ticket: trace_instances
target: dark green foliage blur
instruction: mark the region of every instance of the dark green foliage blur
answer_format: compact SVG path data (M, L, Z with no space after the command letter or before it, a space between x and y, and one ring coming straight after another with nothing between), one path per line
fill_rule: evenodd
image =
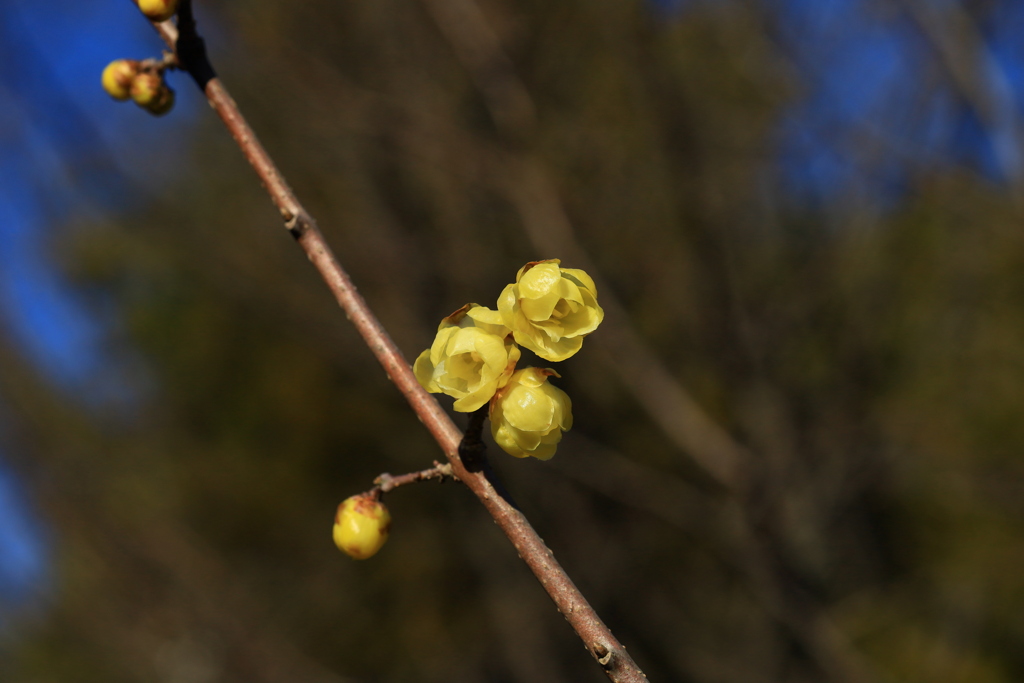
M489 305L526 261L589 253L600 292L624 305L558 372L574 403L575 423L551 463L513 460L492 447L491 459L527 516L654 683L865 682L994 683L1024 680L1024 234L1019 196L963 167L919 167L885 208L844 196L816 209L788 199L773 175L776 125L803 88L758 3L710 3L664 23L637 1L235 1L196 4L216 68L361 290L410 361L431 342L438 320L468 301ZM55 586L4 647L0 678L11 683L410 682L548 683L607 680L475 499L457 484L410 486L386 497L394 520L389 544L369 562L354 562L333 548L330 531L335 506L379 475L427 468L441 453L388 381L283 227L252 173L215 116L204 113L186 139L186 164L156 193L123 180L141 207L104 224L81 220L65 227L57 250L64 268L95 309L114 322L108 349L128 366L131 399L88 409L52 390L7 347L0 356L12 460L30 483L55 543ZM617 367L615 336L631 327L666 373L746 450L747 494L731 496L652 417ZM509 61L474 63L459 16L478 7ZM568 220L576 250L551 254L543 240Z

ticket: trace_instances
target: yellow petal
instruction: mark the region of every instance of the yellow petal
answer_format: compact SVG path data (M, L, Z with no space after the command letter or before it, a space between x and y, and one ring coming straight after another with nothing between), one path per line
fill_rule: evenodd
M509 284L504 288L497 301L498 312L501 316L503 325L511 329L512 327L515 312L518 307L514 284Z
M539 387L544 386L550 376L561 377L559 373L549 368L527 367L520 371L514 379L518 383L532 387Z
M491 426L492 436L495 442L507 453L515 457L524 458L529 455L519 447L510 433L506 424L502 422L497 423L492 420Z
M554 290L561 278L558 265L553 263L544 263L536 266L525 273L517 284L520 298L538 298Z
M529 455L543 461L551 459L557 450L557 444L541 444L535 449L529 453Z
M534 322L545 321L550 318L555 308L561 299L556 291L549 291L539 296L530 298L524 298L520 300L520 307L525 317Z
M505 422L506 429L511 436L518 447L528 455L541 444L541 433L520 430Z
M506 366L498 381L498 387L504 387L508 382L510 378L515 371L516 366L521 357L521 350L513 343L507 343L508 354Z
M434 367L430 360L430 348L422 352L417 358L414 364L413 369L418 382L429 392L434 393L438 392L436 385L434 385L432 376Z
M496 382L488 382L478 387L453 403L453 409L459 412L474 412L486 404L494 394L496 390Z
M432 365L437 366L448 354L447 349L448 343L452 336L458 329L454 327L448 327L439 330L435 336L435 339L431 346L430 352L431 352L430 358Z
M560 362L576 354L582 346L583 336L572 337L564 337L555 342L547 339L541 344L530 338L521 339L520 335L516 334L516 341L532 351L541 358L554 362Z
M454 356L460 354L472 353L476 350L477 336L482 333L476 328L454 328L445 348L445 354L449 356Z
M548 259L546 260L541 260L527 263L517 272L516 279L516 284L520 281L523 275L531 269L538 265L549 264L560 265L560 259Z
M562 323L565 336L577 336L589 334L595 330L603 319L603 310L590 307L584 307L562 319Z
M598 292L596 287L591 277L584 271L580 269L562 268L561 272L563 276L573 281L577 284L586 288L596 297Z
M583 295L579 287L568 278L562 277L559 281L557 289L558 296L562 299L579 303L583 303Z
M474 325L489 333L502 337L506 336L510 332L503 322L501 312L474 304L473 303L467 313L467 317L471 319Z
M567 431L572 428L573 421L571 400L567 394L559 388L549 384L547 385L549 397L556 406L554 420L560 426L561 430Z
M461 353L451 356L445 363L445 375L462 380L468 383L474 383L479 381L481 365L479 361L473 357L472 353Z
M529 432L538 432L545 433L551 429L554 422L555 407L552 401L540 387L533 388L520 385L511 391L502 398L505 421L517 429Z
M503 337L499 337L491 334L482 333L476 336L475 343L475 350L482 360L483 364L496 375L500 374L505 370L508 360L508 350Z

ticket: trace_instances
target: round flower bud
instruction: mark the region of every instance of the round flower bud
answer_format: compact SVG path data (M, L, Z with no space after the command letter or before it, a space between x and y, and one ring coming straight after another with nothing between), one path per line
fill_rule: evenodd
M360 494L347 499L338 507L333 528L333 540L338 548L355 559L367 559L377 553L387 540L390 528L391 516L385 505L368 494Z
M103 70L101 78L102 87L112 97L117 100L125 100L129 99L131 85L139 70L139 64L136 60L120 59L112 62Z
M155 116L162 116L169 112L173 107L175 100L175 92L169 87L165 85L158 93L156 97L147 105L144 108Z
M551 459L564 432L572 427L571 401L567 394L547 381L548 376L559 376L554 370L529 367L514 373L504 388L498 391L491 403L489 415L492 436L497 444L510 455L522 458L530 456L543 460Z
M133 101L140 106L146 108L151 106L163 96L162 91L166 89L163 79L159 74L147 71L140 73L132 80L130 90L130 95Z
M152 21L160 22L168 20L177 12L178 0L138 0L138 4L139 8L146 17Z
M460 412L473 412L486 404L500 387L504 386L513 372L521 354L509 335L509 330L502 324L500 315L495 311L470 303L442 320L433 344L418 357L414 365L414 372L421 385L430 393L444 393L456 399L453 409Z
M563 361L578 352L585 336L596 329L603 319L604 313L597 301L597 291L592 279L583 270L560 268L558 259L527 263L518 273L515 283L506 286L498 300L498 307L503 323L512 330L516 342L532 351L540 357L553 362Z

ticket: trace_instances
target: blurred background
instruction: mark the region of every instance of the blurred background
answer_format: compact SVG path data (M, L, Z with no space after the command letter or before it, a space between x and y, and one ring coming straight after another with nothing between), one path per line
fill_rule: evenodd
M430 344L438 319L470 300L489 306L526 261L555 257L595 275L607 321L560 370L577 419L552 462L516 461L491 448L492 460L523 510L653 682L995 683L1024 680L1024 380L1024 4L1013 0L306 0L197 1L197 14L219 73L408 359ZM245 161L186 76L171 74L179 105L162 120L105 96L98 76L111 59L158 56L163 44L127 0L7 0L0 5L0 680L13 683L577 682L606 680L476 500L458 485L419 484L389 494L393 537L377 557L359 564L336 551L329 536L335 506L381 473L421 470L441 455L289 238Z

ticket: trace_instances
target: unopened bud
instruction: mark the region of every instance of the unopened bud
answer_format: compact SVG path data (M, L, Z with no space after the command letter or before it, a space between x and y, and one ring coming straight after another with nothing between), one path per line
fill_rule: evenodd
M355 559L366 559L377 553L387 540L391 521L390 513L384 505L369 494L360 494L347 499L338 507L333 528L333 539L338 548Z
M152 21L162 22L168 20L177 12L178 0L139 0L138 3L139 8L146 17Z
M163 79L159 74L147 71L138 74L131 83L130 92L131 99L137 104L142 107L150 107L160 96L165 87Z
M120 59L110 63L104 70L101 77L102 86L107 93L116 100L127 100L130 96L131 85L139 70L139 64L136 60Z
M150 104L144 107L147 111L156 116L161 116L167 113L172 109L175 102L175 94L172 89L165 85L157 94L156 98L152 100Z

